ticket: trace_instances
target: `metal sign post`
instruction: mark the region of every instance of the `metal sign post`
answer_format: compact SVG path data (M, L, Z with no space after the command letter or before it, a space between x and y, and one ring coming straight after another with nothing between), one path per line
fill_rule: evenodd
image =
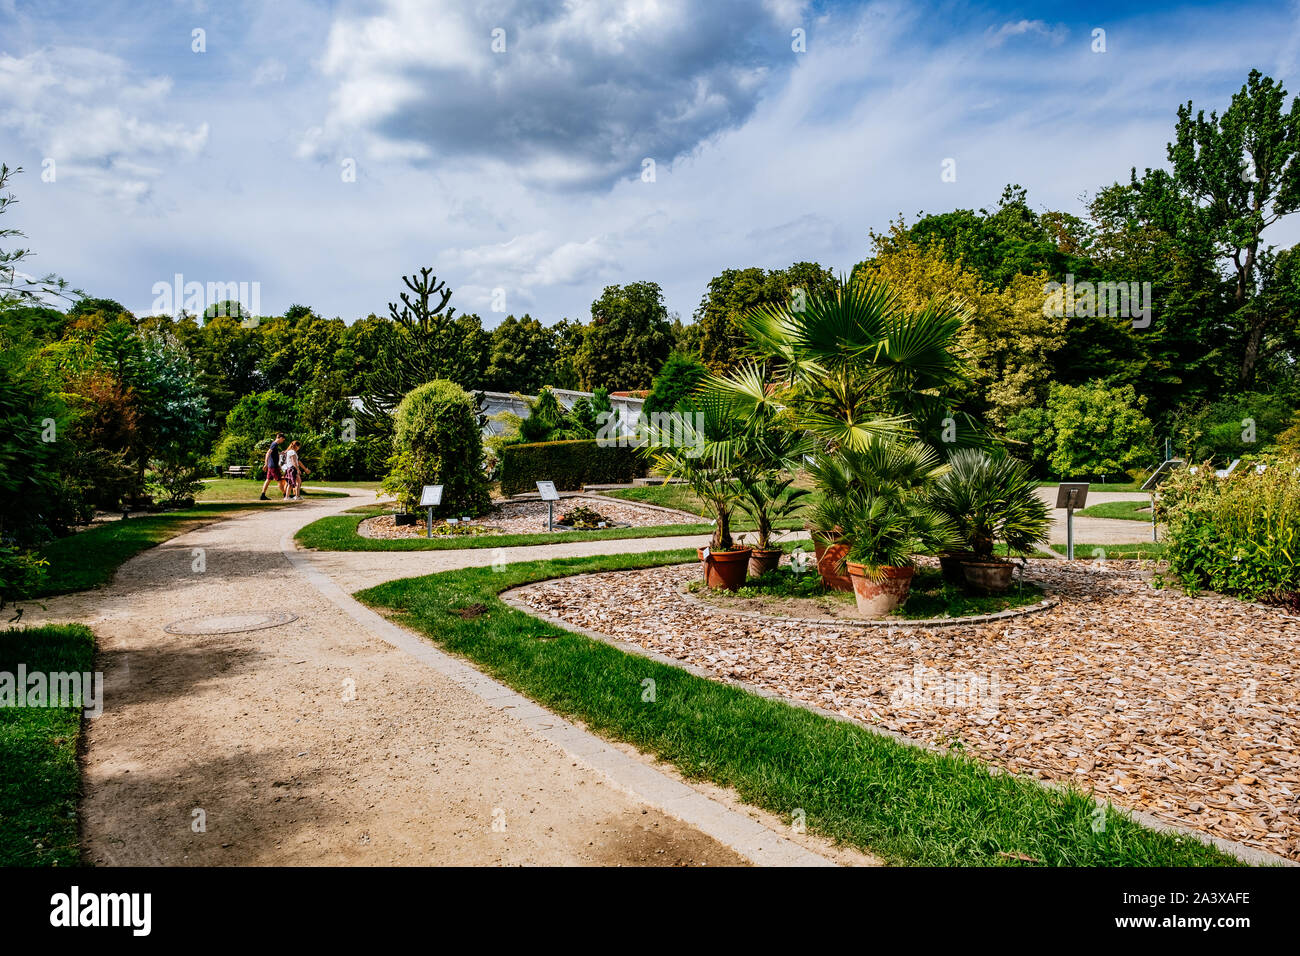
M555 501L559 500L559 495L552 481L539 481L535 483L542 500L546 501L548 506L548 512L547 529L549 533L553 531L554 520L553 507Z
M422 489L422 494L420 506L426 508L426 538L432 538L433 509L441 503L444 485L424 485Z
M1140 490L1149 492L1151 496L1152 512L1152 542L1158 541L1158 529L1155 510L1155 504L1159 486L1175 471L1185 466L1185 460L1168 458L1168 439L1166 445L1166 460L1159 465L1148 479L1141 485Z
M1076 508L1085 507L1088 490L1088 483L1063 483L1058 486L1057 508L1065 508L1067 512L1067 560L1074 560L1074 551L1073 513Z

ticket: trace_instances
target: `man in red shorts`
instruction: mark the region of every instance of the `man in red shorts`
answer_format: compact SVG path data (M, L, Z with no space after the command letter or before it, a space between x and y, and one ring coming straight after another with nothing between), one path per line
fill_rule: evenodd
M277 482L283 499L285 492L285 481L280 466L280 445L284 438L283 432L277 432L275 438L268 449L265 461L266 476L259 500L269 500L266 495L266 491L272 479Z

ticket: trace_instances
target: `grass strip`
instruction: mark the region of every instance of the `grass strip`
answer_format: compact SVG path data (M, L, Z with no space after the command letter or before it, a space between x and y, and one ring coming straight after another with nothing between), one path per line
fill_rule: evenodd
M621 540L711 534L714 527L707 523L663 525L637 528L612 528L573 532L493 534L461 537L453 536L427 538L419 537L393 539L361 537L358 533L358 526L365 518L392 511L392 505L368 505L351 509L343 514L325 517L309 524L297 532L294 539L300 547L324 551L409 551L474 549L529 546L598 540ZM733 524L733 534L746 532L746 524Z
M80 787L77 752L83 717L81 707L30 707L0 706L0 867L23 866L76 866L82 864L78 838L77 809ZM0 672L16 675L18 664L25 664L27 672L89 672L93 670L94 636L85 626L73 624L0 630Z
M1147 560L1164 558L1168 545L1163 542L1139 542L1118 544L1074 544L1075 559L1094 560ZM1067 544L1052 544L1051 548L1061 554L1066 554Z
M258 501L261 492L262 482L249 479L233 478L213 479L205 480L202 489L196 494L196 501L202 502ZM308 482L303 485L308 498L338 498L347 497L347 493L319 490L313 491L313 484ZM353 482L343 482L335 483L321 482L316 485L322 488L326 486L336 487L377 488L377 483ZM268 490L268 497L272 501L282 501L277 484L273 482Z
M123 563L148 548L236 511L246 510L248 506L235 503L208 503L177 511L131 517L125 520L108 522L48 543L39 549L40 556L49 562L46 578L40 588L24 598L31 599L85 590L106 584Z
M1143 521L1149 524L1151 520L1151 504L1149 500L1141 501L1116 501L1096 504L1076 512L1076 516Z
M1116 811L1098 812L1091 798L1079 792L1049 789L1028 778L995 772L955 747L942 754L908 746L884 736L629 653L562 629L503 604L496 595L513 586L570 574L655 566L693 559L690 550L644 555L616 555L510 564L501 569L465 569L391 582L357 593L358 600L390 612L395 619L552 710L585 723L593 732L629 743L676 766L684 775L733 788L744 801L788 818L801 808L812 831L876 854L893 864L938 865L1178 866L1239 865L1240 861L1193 838L1157 832ZM484 604L486 612L462 618L456 610ZM644 698L653 685L653 702Z

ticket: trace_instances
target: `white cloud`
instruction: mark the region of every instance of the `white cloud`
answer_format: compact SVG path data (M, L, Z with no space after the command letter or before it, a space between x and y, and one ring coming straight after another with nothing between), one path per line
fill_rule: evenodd
M254 72L252 80L254 86L272 85L283 82L287 75L287 67L283 62L275 58L267 58L258 65Z
M383 0L374 16L340 16L333 24L320 68L334 84L327 114L305 137L299 153L316 157L337 155L341 143L360 137L370 156L447 163L505 162L522 181L551 188L601 188L638 172L645 156L665 166L751 116L770 76L794 63L788 47L789 21L803 6L786 0L715 0L706 6L686 0L612 0L544 5L522 0L473 5L445 0Z
M166 165L197 156L208 142L208 123L190 124L158 120L152 116L164 107L173 85L168 77L137 77L123 59L86 48L50 47L19 57L0 55L0 128L7 128L30 146L55 162L59 182L82 182L96 191L135 201L146 197Z
M1044 36L1054 46L1061 45L1070 31L1063 25L1050 25L1043 21L1022 19L1005 23L996 30L990 27L986 34L989 46L998 47L1011 38L1028 35Z

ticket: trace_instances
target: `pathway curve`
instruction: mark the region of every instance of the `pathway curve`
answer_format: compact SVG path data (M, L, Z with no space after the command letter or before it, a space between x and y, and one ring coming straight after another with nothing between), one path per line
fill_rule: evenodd
M261 507L175 538L126 562L108 588L49 600L30 621L79 620L93 626L100 640L99 668L105 672L105 714L89 723L84 767L83 836L89 862L108 865L521 864L663 865L827 862L817 855L689 788L673 792L670 779L631 755L642 789L602 772L574 753L596 739L537 708L516 720L500 686L457 661L460 672L397 642L375 615L356 614L343 592L359 586L346 578L329 581L329 561L285 554L295 530L313 519L351 507L356 500L308 500L296 505ZM290 624L233 634L172 635L163 628L182 618L282 611L298 615ZM445 567L477 563L492 552L457 551L388 559L440 557ZM678 794L668 814L636 793ZM426 566L389 564L387 578L428 571ZM706 832L682 819L712 820ZM604 542L608 551L626 550L628 542ZM400 632L446 662L433 646Z

